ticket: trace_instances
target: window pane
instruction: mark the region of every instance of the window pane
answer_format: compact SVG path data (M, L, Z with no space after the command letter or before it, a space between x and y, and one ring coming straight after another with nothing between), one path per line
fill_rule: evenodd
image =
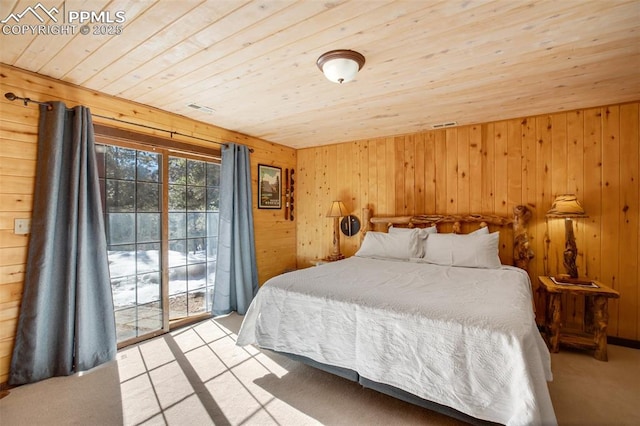
M209 236L217 236L218 234L219 213L207 213L207 230L206 235Z
M137 290L138 304L147 303L161 300L160 274L158 271L153 273L142 274L137 276Z
M187 211L205 211L205 197L206 192L205 187L197 187L187 186Z
M207 285L212 289L215 282L216 263L215 261L213 262L209 262L207 265Z
M175 241L169 241L169 266L172 267L186 265L187 261L186 250L186 240L179 240Z
M137 183L137 210L147 212L161 212L160 193L160 187L158 184L148 183Z
M138 335L141 335L155 331L162 328L162 324L163 320L162 315L162 308L159 301L143 304L138 304L136 317L137 323L137 331Z
M136 275L131 275L118 278L112 278L111 281L114 305L115 308L120 308L132 306L135 306L136 298Z
M207 163L206 167L207 177L207 186L219 186L220 174L220 164L212 163Z
M149 272L160 271L160 243L155 243L153 244L138 244L136 253L137 259L137 274Z
M206 191L207 191L207 195L206 210L209 211L219 211L219 187L208 187Z
M186 211L186 186L182 185L169 185L169 211Z
M187 184L190 185L205 186L205 163L201 161L193 160L188 160L187 165Z
M137 181L160 182L160 155L150 152L138 151L137 164Z
M108 256L110 275L113 283L115 278L124 276L135 275L136 271L136 250L135 245L131 244L123 245L108 246Z
M106 180L102 178L99 179L100 195L101 201L102 211L105 212L107 211L106 200Z
M187 311L186 296L185 292L180 294L174 295L169 297L169 316L170 320L182 318L187 317L188 313Z
M135 213L111 213L107 215L107 223L108 231L107 236L109 245L118 244L135 243Z
M193 315L204 312L206 307L205 300L205 292L201 290L200 291L196 291L188 293L188 314Z
M189 291L195 289L202 288L206 286L206 263L198 263L200 264L188 265L188 287Z
M137 236L137 242L151 242L160 241L161 237L161 217L160 213L138 213Z
M169 160L169 183L175 183L185 185L186 183L186 159L182 158L170 157Z
M187 276L187 268L183 266L183 267L170 268L169 273L169 294L172 295L181 293L186 292Z
M196 237L202 237L206 236L205 230L206 224L206 217L205 213L187 213L187 236L191 238Z
M131 181L113 180L107 180L106 185L106 198L107 212L133 212L135 209L135 182Z
M105 169L106 153L107 148L105 145L95 144L94 147L97 168L98 170L98 175L103 179L106 175Z
M186 213L169 213L169 238L170 240L186 238Z
M217 256L217 250L218 236L214 237L207 238L207 256L208 260L216 260Z
M134 180L135 178L136 150L109 146L106 154L106 177L108 178L126 180Z
M188 239L187 242L187 251L188 249L187 260L190 265L191 264L202 262L206 260L205 240L204 238Z

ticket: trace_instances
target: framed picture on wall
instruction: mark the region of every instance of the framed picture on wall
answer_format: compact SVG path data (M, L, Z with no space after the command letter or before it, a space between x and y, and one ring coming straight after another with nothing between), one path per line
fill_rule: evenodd
M281 186L281 168L277 167L259 164L258 167L258 208L265 209L279 209L282 207Z

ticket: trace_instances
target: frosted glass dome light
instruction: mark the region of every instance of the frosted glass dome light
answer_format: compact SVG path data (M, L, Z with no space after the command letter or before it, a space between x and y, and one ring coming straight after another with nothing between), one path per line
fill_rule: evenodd
M337 83L345 83L353 80L366 61L364 56L357 52L350 50L334 50L325 53L318 58L317 65L324 74L328 80Z

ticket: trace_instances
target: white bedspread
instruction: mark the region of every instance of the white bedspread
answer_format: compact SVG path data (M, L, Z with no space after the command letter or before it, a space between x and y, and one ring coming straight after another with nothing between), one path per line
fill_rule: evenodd
M549 353L535 325L529 279L525 271L512 267L490 270L439 266L430 264L351 257L344 260L281 275L270 280L262 286L247 313L238 336L237 345L256 344L263 348L305 356L319 362L354 370L367 379L397 387L425 399L449 406L477 418L512 425L557 424L546 382L552 379Z

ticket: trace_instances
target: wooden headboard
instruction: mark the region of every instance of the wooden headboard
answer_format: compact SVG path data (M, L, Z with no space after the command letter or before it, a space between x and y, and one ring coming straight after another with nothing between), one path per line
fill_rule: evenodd
M441 215L437 214L429 215L399 216L373 216L371 208L363 208L363 220L362 239L367 231L381 231L386 232L390 226L411 228L436 226L439 232L446 232L461 233L463 228L468 230L472 227L480 228L484 227L497 228L503 230L509 230L508 235L504 237L501 232L501 255L512 247L512 257L508 256L509 263L523 269L528 270L529 261L535 256L530 246L527 230L527 224L531 216L531 210L522 204L513 208L514 217L508 217L493 215L476 214L462 215ZM446 225L450 228L445 230Z

